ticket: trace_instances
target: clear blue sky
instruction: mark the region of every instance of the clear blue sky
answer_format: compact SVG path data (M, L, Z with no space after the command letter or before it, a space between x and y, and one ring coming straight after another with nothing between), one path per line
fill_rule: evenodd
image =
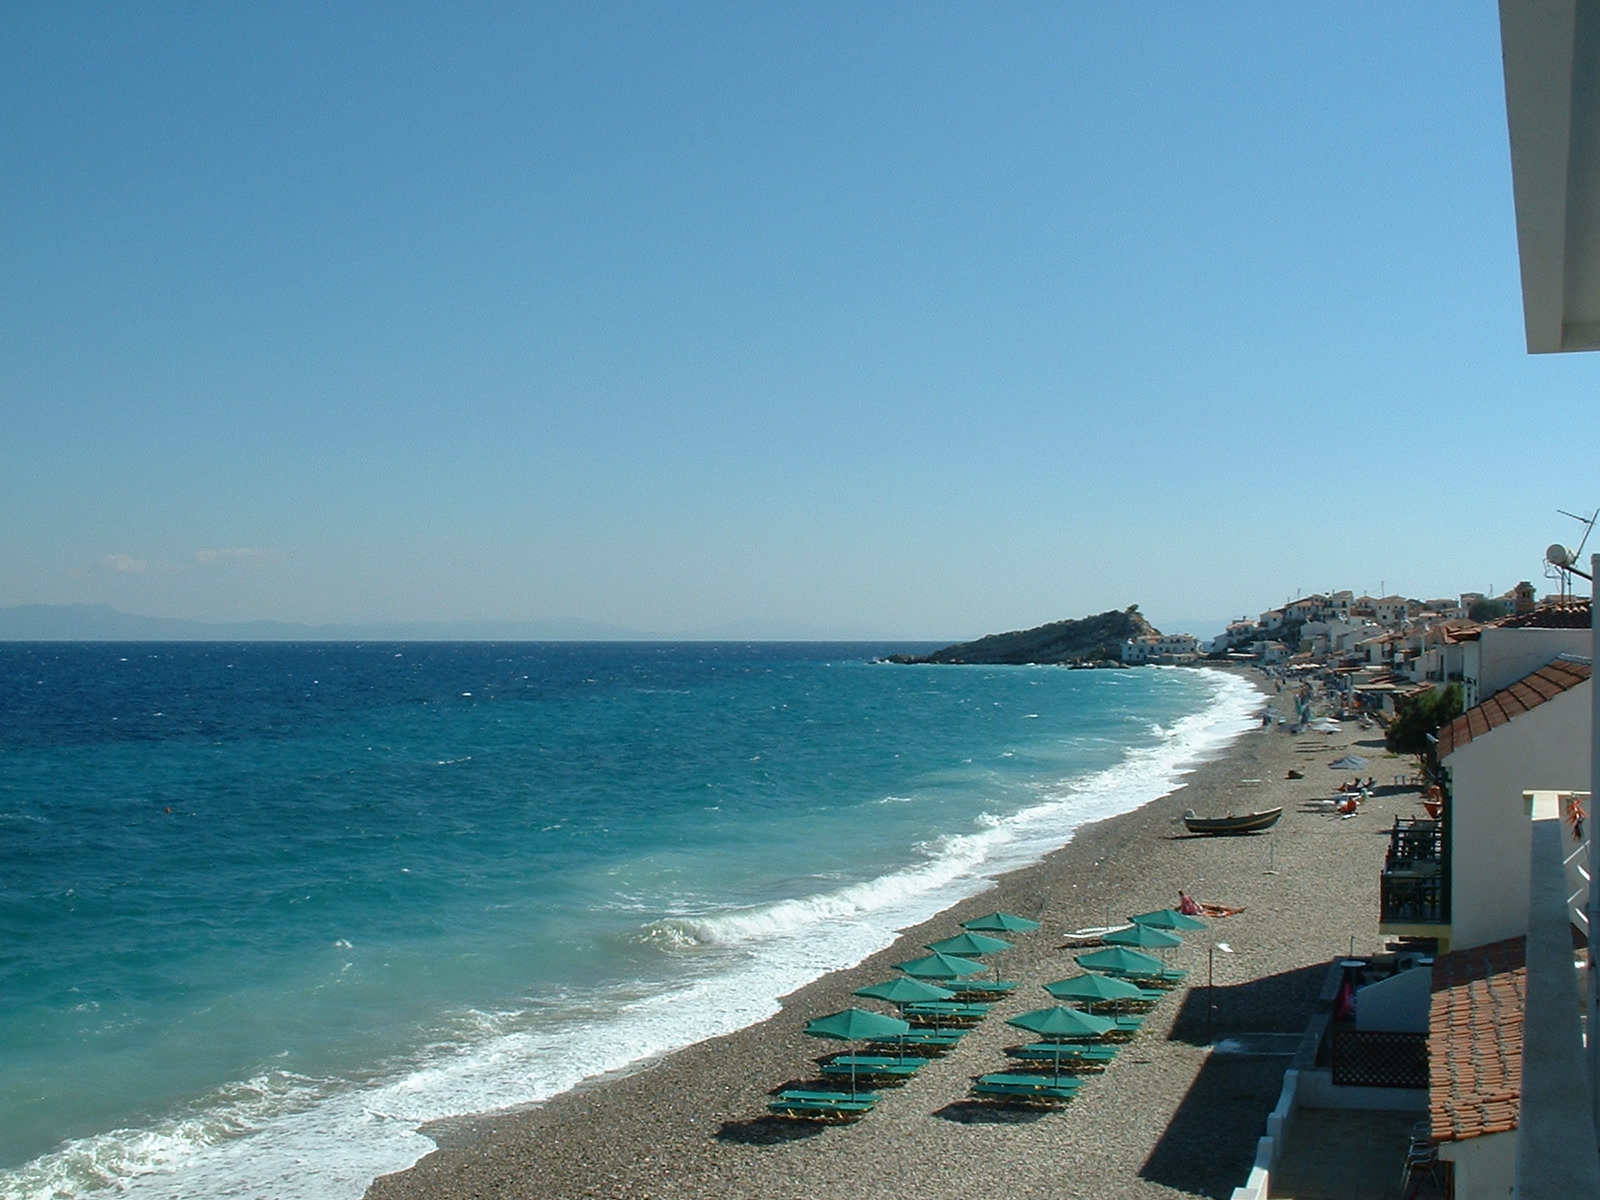
M1575 529L1554 510L1597 505L1595 355L1529 358L1524 351L1495 6L1455 1L1429 5L793 5L11 4L0 21L0 605L93 600L147 615L334 621L580 617L669 632L764 619L904 637L956 638L1140 602L1158 624L1203 623L1329 585L1439 594L1539 578L1541 548Z

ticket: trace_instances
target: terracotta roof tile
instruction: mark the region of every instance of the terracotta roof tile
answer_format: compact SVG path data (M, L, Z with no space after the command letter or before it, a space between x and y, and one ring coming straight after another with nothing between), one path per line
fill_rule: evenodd
M1591 605L1587 601L1564 605L1551 605L1535 609L1533 612L1505 617L1492 622L1495 627L1504 628L1591 628Z
M1517 938L1445 954L1433 965L1429 1039L1430 1107L1431 1131L1434 1141L1454 1141L1517 1129L1520 1113L1524 1005L1526 992L1525 939Z
M1441 759L1495 728L1575 687L1591 677L1592 668L1586 664L1556 660L1496 693L1440 730L1438 737L1438 754Z

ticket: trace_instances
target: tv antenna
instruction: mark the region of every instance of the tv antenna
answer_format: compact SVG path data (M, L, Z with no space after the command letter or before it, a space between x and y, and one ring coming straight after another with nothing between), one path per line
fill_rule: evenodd
M1564 602L1571 597L1571 576L1575 574L1593 583L1592 575L1576 566L1600 516L1600 508L1587 515L1583 516L1562 510L1557 510L1558 514L1574 520L1584 526L1584 532L1576 550L1559 543L1551 544L1545 552L1545 577L1559 579L1560 594Z

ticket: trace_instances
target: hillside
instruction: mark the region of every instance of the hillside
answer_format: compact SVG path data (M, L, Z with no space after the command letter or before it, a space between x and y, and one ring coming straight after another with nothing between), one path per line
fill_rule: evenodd
M949 646L925 656L895 655L888 661L915 664L1080 664L1120 661L1122 643L1130 637L1160 634L1133 605L1123 611L1114 610L1080 619L1059 621L1031 629L988 635L975 641Z

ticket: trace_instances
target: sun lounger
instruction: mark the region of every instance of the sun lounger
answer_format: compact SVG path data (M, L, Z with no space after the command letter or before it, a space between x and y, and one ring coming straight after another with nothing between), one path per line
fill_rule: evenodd
M923 1057L911 1057L899 1058L891 1056L869 1055L840 1055L821 1066L821 1074L830 1077L863 1077L906 1078L916 1074L929 1060Z
M848 1121L858 1119L871 1110L879 1098L875 1093L859 1092L855 1094L786 1089L769 1102L768 1109L776 1114L821 1121Z
M984 1099L1055 1107L1066 1103L1075 1097L1082 1085L1081 1081L1075 1078L1038 1075L991 1074L980 1077L972 1086L972 1095Z
M1103 1067L1115 1059L1120 1050L1120 1046L1107 1044L1061 1043L1040 1042L1008 1048L1006 1054L1025 1061L1054 1064L1058 1059L1063 1068Z
M902 1017L914 1024L936 1023L941 1022L960 1025L975 1025L991 1012L992 1005L979 1003L967 1004L950 1001L911 1002L901 1008Z
M913 1049L926 1053L942 1053L957 1046L967 1033L968 1029L947 1027L940 1029L913 1029L909 1032L896 1038L871 1044L876 1047L898 1050L902 1048Z
M1016 989L1019 984L1011 981L974 980L969 979L951 982L948 986L959 995L1003 996Z

